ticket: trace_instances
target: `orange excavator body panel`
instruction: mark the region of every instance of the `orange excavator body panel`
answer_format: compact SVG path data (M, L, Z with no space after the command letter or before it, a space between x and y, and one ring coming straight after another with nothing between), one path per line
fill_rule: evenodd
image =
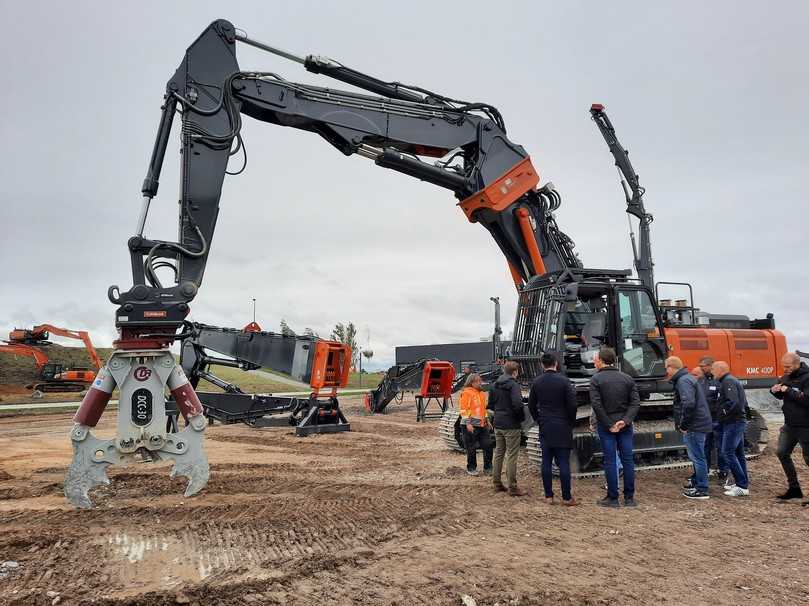
M529 158L525 158L484 189L479 191L458 203L470 222L475 222L474 215L480 208L501 211L505 209L527 191L536 187L539 181L539 176Z
M665 333L671 354L680 357L687 368L696 367L702 358L709 356L716 361L726 361L730 366L731 373L739 380L775 378L779 377L784 373L781 359L787 351L786 338L780 331L765 329L735 329L695 328L666 328Z
M60 381L88 383L92 383L95 378L96 374L93 370L85 370L69 369L58 373L55 378Z

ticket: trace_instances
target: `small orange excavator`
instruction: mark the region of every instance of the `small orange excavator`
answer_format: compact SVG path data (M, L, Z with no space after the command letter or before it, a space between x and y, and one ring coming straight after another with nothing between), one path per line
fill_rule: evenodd
M25 387L34 390L35 395L44 393L65 392L82 392L94 381L97 372L103 365L86 331L75 331L48 324L41 324L29 329L14 329L9 334L8 340L4 343L0 343L0 351L33 357L39 374L38 382ZM95 368L64 368L63 364L49 362L49 358L42 348L51 345L49 339L51 334L82 341Z

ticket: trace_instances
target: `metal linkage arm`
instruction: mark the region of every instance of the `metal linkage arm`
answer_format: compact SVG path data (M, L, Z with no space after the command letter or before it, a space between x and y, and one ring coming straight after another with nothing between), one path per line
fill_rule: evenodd
M653 216L646 212L643 201L645 190L639 183L639 178L629 159L629 152L619 142L614 128L606 113L602 104L592 104L590 111L592 117L608 146L622 177L621 184L624 191L627 205L626 212L636 217L639 221L640 243L640 251L638 251L635 241L633 232L630 233L636 270L643 284L654 291L654 281L650 234L650 225L653 220Z

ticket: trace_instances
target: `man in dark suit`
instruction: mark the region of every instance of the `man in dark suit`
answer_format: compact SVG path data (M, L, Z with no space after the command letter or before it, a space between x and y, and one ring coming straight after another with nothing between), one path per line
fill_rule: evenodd
M559 469L563 504L569 506L578 505L577 501L572 497L571 488L570 458L573 445L572 429L575 423L577 403L574 388L570 380L558 371L557 361L553 355L546 353L540 359L544 372L536 378L529 393L528 406L534 421L538 424L542 456L541 463L541 474L545 498L548 504L554 504L554 495L552 487L552 463L554 459Z

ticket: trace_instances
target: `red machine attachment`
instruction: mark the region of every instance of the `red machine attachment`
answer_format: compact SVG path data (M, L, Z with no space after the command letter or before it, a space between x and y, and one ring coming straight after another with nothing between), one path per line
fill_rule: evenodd
M425 362L420 390L416 396L417 408L417 423L432 418L441 418L445 412L451 397L454 379L456 373L454 365L450 362L433 360ZM426 412L431 401L436 401L440 410L436 412Z

